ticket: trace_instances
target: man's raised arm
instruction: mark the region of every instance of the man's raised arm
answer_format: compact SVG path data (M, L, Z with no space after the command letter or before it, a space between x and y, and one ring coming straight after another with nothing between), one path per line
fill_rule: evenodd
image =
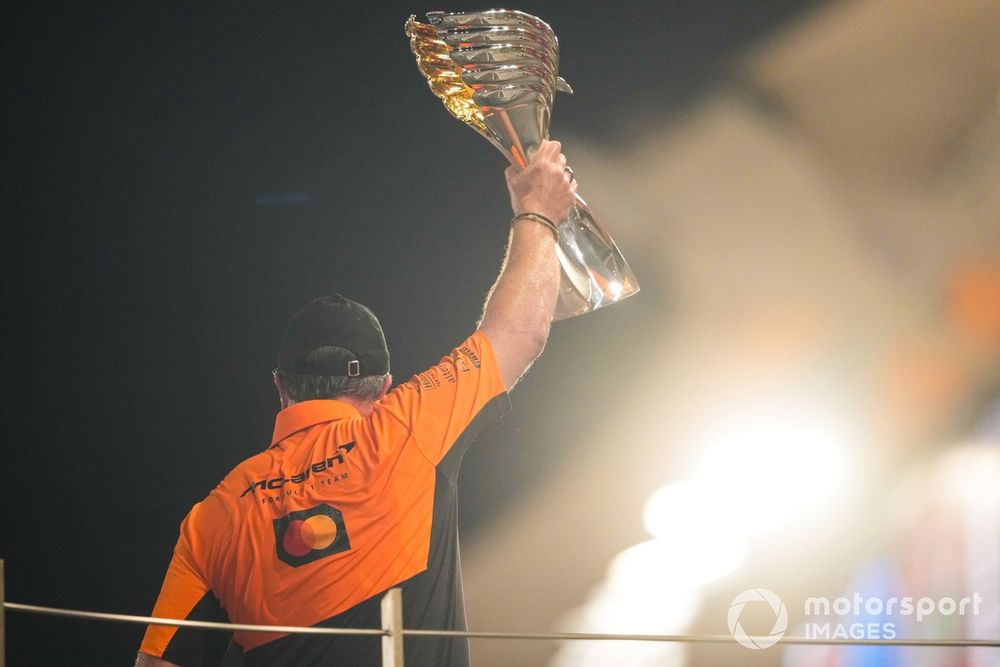
M558 293L560 274L555 249L555 231L537 218L517 216L532 213L557 225L567 217L576 191L576 183L567 167L560 143L555 141L543 141L525 169L519 172L510 166L505 173L515 217L505 258L500 274L487 299L479 328L490 338L505 386L510 390L542 351L547 340Z

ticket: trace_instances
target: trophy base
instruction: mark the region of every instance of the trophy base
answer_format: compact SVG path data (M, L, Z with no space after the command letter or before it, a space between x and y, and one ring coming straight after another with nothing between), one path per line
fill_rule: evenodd
M568 217L559 227L559 240L557 251L562 273L553 322L576 317L623 300L639 291L638 282L614 242L591 212L582 198L578 197Z

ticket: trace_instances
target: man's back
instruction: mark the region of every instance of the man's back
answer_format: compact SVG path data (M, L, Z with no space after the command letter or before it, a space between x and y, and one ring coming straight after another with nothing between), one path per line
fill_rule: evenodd
M366 418L347 402L317 399L292 405L278 415L272 447L240 464L187 517L154 615L186 618L196 606L219 606L233 623L375 628L379 626L378 597L393 585L403 587L405 623L413 627L463 629L465 625L457 550L456 480L462 455L483 422L509 407L487 336L478 332L437 365L386 395ZM332 639L237 632L234 637L250 664L306 664L313 659L340 659L363 665L379 653L370 646L377 638ZM439 639L408 640L406 650L416 664L468 664L467 642ZM203 651L201 633L163 628L149 632L142 650L161 651L168 661Z

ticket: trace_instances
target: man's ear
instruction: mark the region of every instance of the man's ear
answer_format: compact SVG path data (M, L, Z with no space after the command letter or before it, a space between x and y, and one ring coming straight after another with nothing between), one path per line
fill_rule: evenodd
M380 394L379 399L383 398L388 392L392 385L392 379L393 379L391 374L387 374L385 378L383 386Z
M276 368L272 373L275 387L278 393L281 409L287 408L289 404L286 392L285 392L282 375Z

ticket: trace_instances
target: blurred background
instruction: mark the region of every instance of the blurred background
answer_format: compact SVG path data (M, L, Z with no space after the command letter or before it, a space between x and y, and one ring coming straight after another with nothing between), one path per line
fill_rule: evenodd
M1000 6L992 0L720 0L711 2L591 3L534 2L514 7L547 19L561 40L561 72L577 92L557 99L552 123L587 198L637 273L643 291L626 302L555 326L546 353L512 394L513 413L481 437L465 459L460 485L463 559L470 628L480 630L728 634L731 603L746 589L773 590L786 606L790 636L816 630L804 606L808 598L981 597L975 614L894 615L866 612L826 620L832 628L892 624L896 638L1000 638ZM382 318L398 382L434 363L472 330L503 253L509 210L499 153L447 114L417 71L401 26L411 12L483 9L385 3L352 10L325 3L27 5L3 8L9 102L5 107L4 362L6 389L0 546L9 601L138 614L151 610L182 518L235 464L266 446L278 407L270 377L283 324L307 300L336 290L368 304ZM473 641L474 663L482 665L997 665L997 649L808 648L579 642ZM9 664L131 664L141 628L7 614ZM749 603L739 620L749 635L770 633L776 616L765 603Z

